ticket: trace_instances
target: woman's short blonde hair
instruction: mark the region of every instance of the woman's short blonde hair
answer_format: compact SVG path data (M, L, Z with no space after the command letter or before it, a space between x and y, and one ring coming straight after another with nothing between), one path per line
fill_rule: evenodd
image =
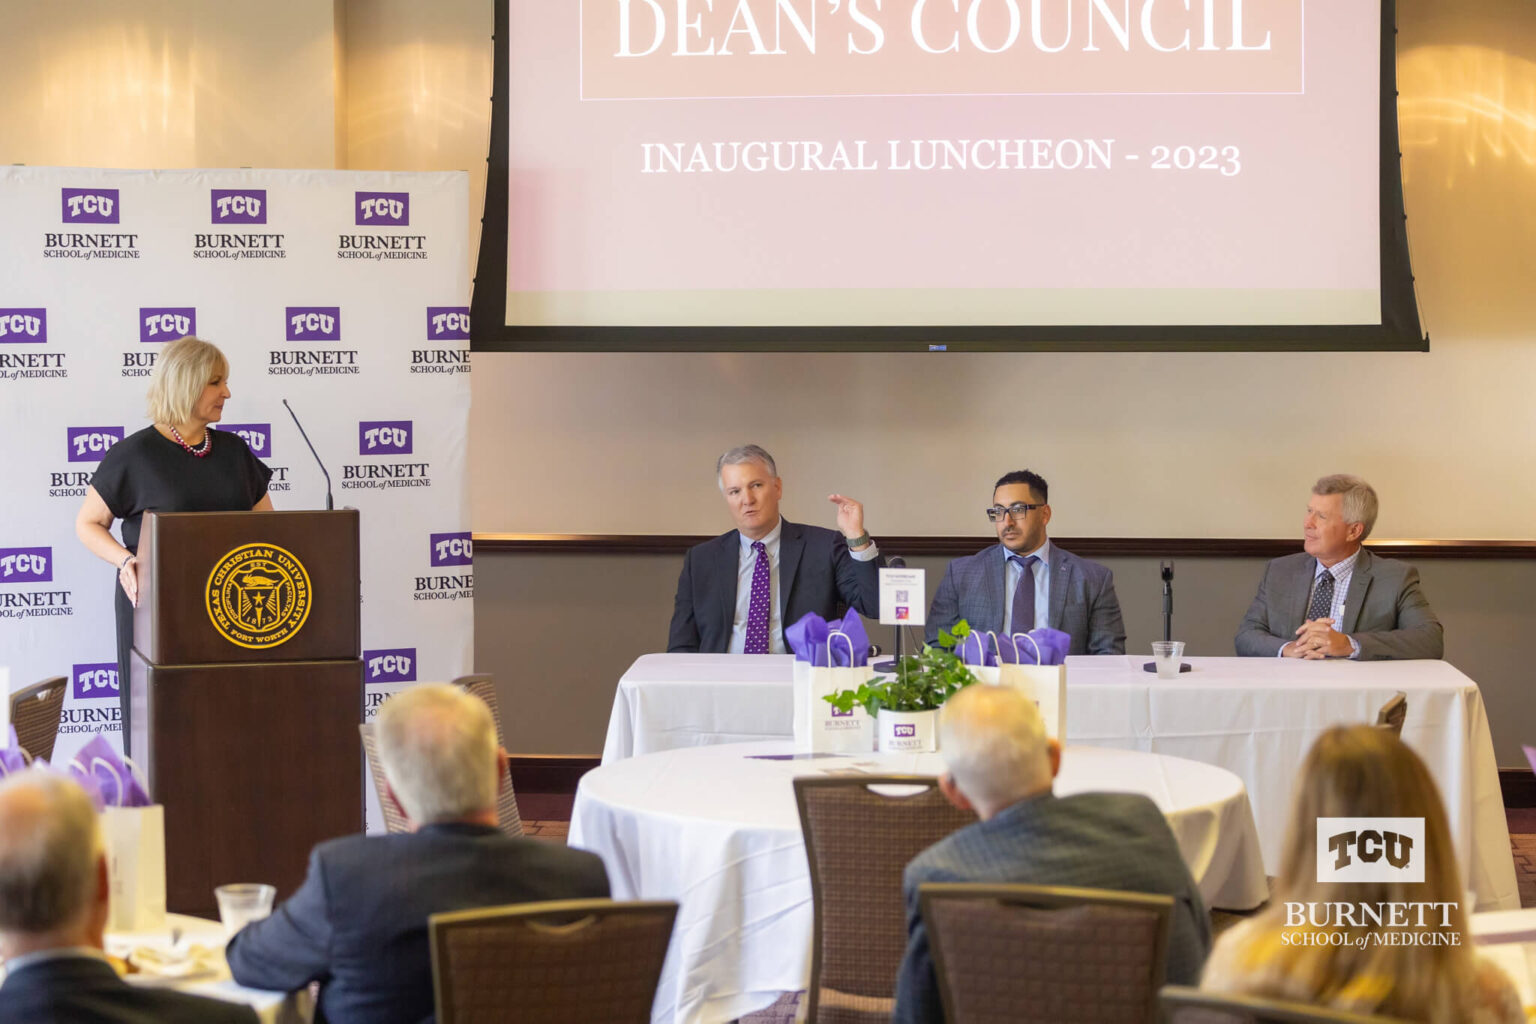
M183 424L188 422L204 389L213 379L227 377L228 361L215 345L193 336L188 336L166 344L157 358L147 394L147 416L154 423Z

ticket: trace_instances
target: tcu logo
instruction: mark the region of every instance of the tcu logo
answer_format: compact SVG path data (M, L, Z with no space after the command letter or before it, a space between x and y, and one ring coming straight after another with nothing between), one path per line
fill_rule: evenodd
M190 307L140 308L140 343L154 343L170 341L196 333L196 310Z
M1317 823L1317 882L1422 882L1424 874L1423 856L1425 829L1424 818L1318 818Z
M852 708L845 711L833 706L831 710L831 717L836 718L851 717L855 714ZM906 727L898 726L897 728L910 728Z
M75 664L72 669L73 683L73 696L77 699L119 698L118 666L114 663Z
M11 343L44 343L47 339L46 310L41 308L0 308L0 342Z
M45 582L52 580L51 565L51 547L35 547L33 548L0 548L0 583Z
M271 457L271 431L270 424L262 423L260 424L236 424L220 425L216 428L237 435L245 440L253 455L262 458Z
M409 224L409 194L402 192L360 192L355 193L357 225L380 225L403 226Z
M212 189L211 194L212 220L213 224L267 224L266 209L266 190L244 190Z
M68 460L72 462L98 462L106 451L124 438L124 427L85 427L67 429Z
M468 307L428 307L427 312L428 340L470 340L470 316Z
M411 421L364 421L359 424L360 434L360 444L359 451L362 455L385 454L410 454L413 449Z
M119 223L119 189L81 189L63 188L62 193L63 222L68 223L83 223L114 224Z
M431 566L444 566L473 565L473 551L472 534L468 532L434 534L430 536L431 546Z
M340 307L286 307L286 338L290 341L331 341L340 340Z
M916 735L916 726L911 724L895 724L893 727L893 735L897 738L914 738Z
M396 682L409 682L415 680L416 649L392 649L369 651L364 651L364 660L367 670L367 683Z

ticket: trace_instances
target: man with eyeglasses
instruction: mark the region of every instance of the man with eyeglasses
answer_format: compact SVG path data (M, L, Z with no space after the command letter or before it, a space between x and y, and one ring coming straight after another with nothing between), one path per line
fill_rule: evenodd
M717 483L738 528L690 549L686 554L677 589L667 648L669 652L785 654L784 629L812 610L828 620L841 615L843 606L851 606L867 617L879 617L879 568L885 563L865 527L862 503L840 494L828 496L836 508L837 531L790 522L778 514L783 487L771 455L757 445L743 445L723 453L717 461Z
M1000 637L1046 626L1071 635L1070 654L1124 654L1126 635L1110 569L1071 554L1050 543L1045 532L1051 517L1047 482L1035 472L1023 470L1008 473L996 482L992 505L984 511L994 526L1001 545L950 562L927 617L927 643L936 644L939 629L947 629L963 618L975 631L995 631Z

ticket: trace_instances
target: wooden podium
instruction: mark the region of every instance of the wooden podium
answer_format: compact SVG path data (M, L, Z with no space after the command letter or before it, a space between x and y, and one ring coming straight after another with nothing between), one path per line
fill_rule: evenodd
M310 849L316 842L363 830L362 754L359 733L363 700L360 624L359 517L355 510L334 511L145 514L138 551L140 581L130 672L130 734L133 756L144 770L152 798L164 807L168 910L216 917L215 886L239 882L265 882L277 886L279 901L295 890L305 874Z

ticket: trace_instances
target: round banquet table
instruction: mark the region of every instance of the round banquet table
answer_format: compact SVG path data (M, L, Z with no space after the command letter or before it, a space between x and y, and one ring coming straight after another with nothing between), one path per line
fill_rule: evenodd
M680 908L652 1013L653 1022L725 1022L772 1004L780 993L807 987L813 915L809 874L791 780L797 775L839 773L938 775L944 770L941 754L794 755L791 740L674 749L624 760L589 771L578 785L568 843L601 855L616 899L677 899ZM1163 810L1207 905L1248 910L1268 897L1258 835L1242 780L1225 769L1170 756L1123 750L1067 747L1054 788L1058 796L1093 791L1143 792Z

